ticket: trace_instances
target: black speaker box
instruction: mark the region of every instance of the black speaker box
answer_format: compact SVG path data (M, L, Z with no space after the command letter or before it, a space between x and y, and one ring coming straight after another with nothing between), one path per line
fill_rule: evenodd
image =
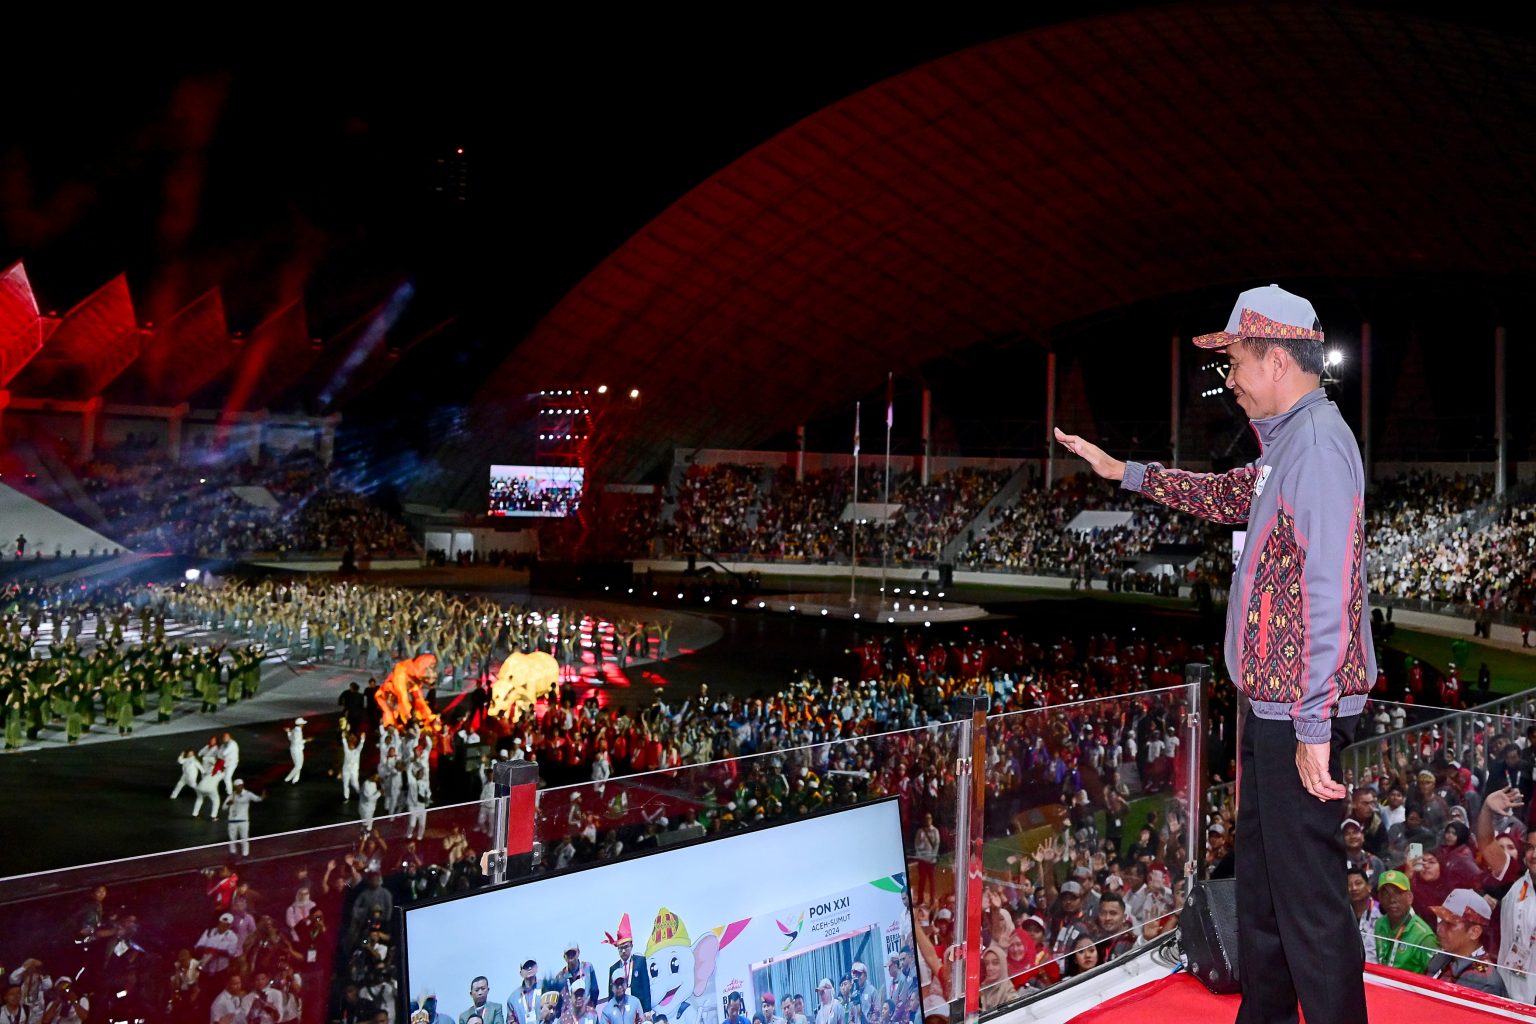
M1240 991L1240 970L1238 948L1235 879L1219 879L1195 883L1179 917L1179 943L1187 962L1189 972L1212 992L1218 994L1232 994Z

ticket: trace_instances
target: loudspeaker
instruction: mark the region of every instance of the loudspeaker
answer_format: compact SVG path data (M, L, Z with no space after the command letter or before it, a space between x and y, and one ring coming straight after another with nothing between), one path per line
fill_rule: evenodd
M1232 994L1240 991L1240 970L1238 950L1236 899L1236 884L1234 879L1220 879L1195 883L1179 916L1179 944L1187 960L1189 972L1212 992L1218 994Z
M946 590L952 589L954 584L954 564L945 562L939 564L939 586Z

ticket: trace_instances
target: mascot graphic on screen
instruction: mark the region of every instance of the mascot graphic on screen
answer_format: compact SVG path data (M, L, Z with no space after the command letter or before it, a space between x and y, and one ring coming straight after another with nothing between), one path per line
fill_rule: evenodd
M695 943L691 945L685 925L678 916L664 907L658 911L645 953L648 972L652 1012L665 1014L672 1024L701 1024L701 1010L708 1003L703 997L711 990L720 938L712 931L707 932Z

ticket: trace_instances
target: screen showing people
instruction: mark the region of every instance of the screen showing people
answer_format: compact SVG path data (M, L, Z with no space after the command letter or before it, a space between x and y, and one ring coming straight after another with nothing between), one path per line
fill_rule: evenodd
M491 465L488 514L492 516L557 518L570 515L579 508L584 482L584 470L580 467L548 467L513 465Z
M910 1024L921 1021L898 804L888 800L752 832L404 910L405 996L412 1010L434 992L438 1009L462 1024Z

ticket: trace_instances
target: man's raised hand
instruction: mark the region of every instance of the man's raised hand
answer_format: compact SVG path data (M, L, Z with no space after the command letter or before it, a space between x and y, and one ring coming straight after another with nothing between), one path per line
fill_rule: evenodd
M1123 479L1126 463L1112 458L1097 446L1077 435L1066 434L1059 428L1053 428L1055 438L1074 454L1084 459L1096 475L1110 480L1119 481Z

